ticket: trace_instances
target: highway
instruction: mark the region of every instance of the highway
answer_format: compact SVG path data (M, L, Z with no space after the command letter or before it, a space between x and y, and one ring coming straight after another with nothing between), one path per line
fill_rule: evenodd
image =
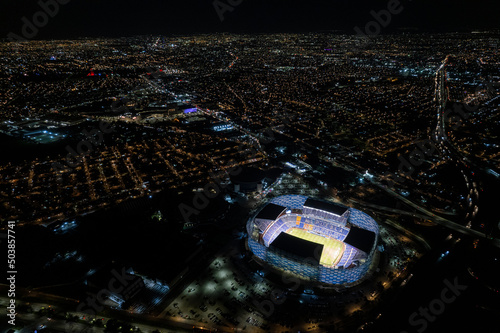
M464 194L469 211L466 215L466 227L471 228L474 219L479 209L478 204L479 194L476 181L474 181L475 173L470 166L471 162L466 162L466 158L462 156L448 139L446 133L446 127L448 120L446 117L446 104L449 99L446 85L447 81L446 66L449 58L449 54L444 60L442 64L436 72L436 85L435 96L438 108L436 127L433 139L434 139L443 156L453 162L460 171L466 184L467 190ZM458 116L458 114L453 114L453 116ZM460 115L462 119L465 115Z

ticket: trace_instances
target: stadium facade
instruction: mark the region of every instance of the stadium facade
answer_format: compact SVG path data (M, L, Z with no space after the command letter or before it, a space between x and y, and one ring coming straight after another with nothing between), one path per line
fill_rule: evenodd
M358 210L333 203L297 195L285 195L273 199L255 214L247 223L248 245L253 254L276 269L296 275L305 280L337 285L344 285L356 282L368 272L376 249L379 233L379 227L375 220L368 215Z

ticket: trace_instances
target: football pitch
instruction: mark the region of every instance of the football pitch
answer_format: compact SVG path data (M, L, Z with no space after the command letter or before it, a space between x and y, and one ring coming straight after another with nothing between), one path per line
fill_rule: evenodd
M326 266L333 266L339 262L345 249L345 245L343 242L330 238L324 237L314 234L302 229L296 228L291 228L286 232L291 235L317 244L321 244L324 245L320 260L320 264Z

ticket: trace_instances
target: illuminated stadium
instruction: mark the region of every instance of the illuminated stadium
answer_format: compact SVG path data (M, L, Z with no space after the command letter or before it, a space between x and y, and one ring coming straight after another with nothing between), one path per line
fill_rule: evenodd
M247 223L248 245L253 254L273 267L282 271L296 275L303 279L329 284L342 285L350 284L359 280L368 272L376 249L379 231L377 223L368 215L358 210L333 203L297 195L285 195L273 199L257 212Z

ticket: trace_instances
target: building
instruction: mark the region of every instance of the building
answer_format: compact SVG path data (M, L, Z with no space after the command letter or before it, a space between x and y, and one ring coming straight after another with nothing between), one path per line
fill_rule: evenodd
M257 191L257 192L261 192L263 188L263 183L266 177L266 173L262 170L256 168L243 166L241 171L236 175L231 175L231 181L234 186L234 192L241 192L245 193Z
M378 224L368 215L358 210L330 202L314 199L299 195L285 195L273 199L257 212L247 223L248 241L248 246L254 255L274 268L297 276L305 280L337 285L345 285L358 281L367 273L371 265L373 256L376 250L379 232Z

